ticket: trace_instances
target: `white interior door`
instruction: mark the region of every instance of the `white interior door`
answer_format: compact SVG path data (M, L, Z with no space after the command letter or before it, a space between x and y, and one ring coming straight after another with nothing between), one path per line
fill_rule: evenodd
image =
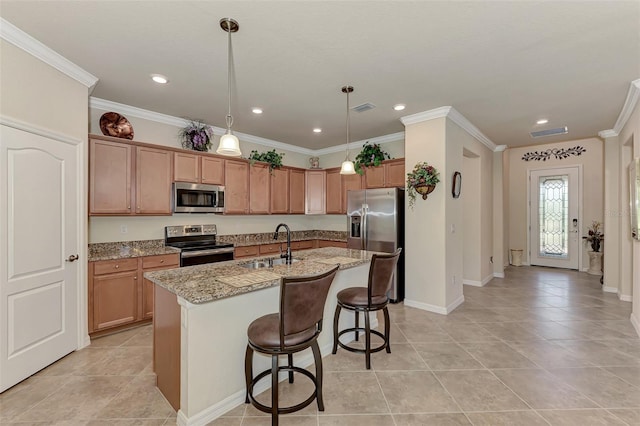
M1 124L0 132L0 274L0 393L77 348L78 328L77 310L78 264L68 257L78 253L78 182L81 177L77 169L79 146L7 126Z
M575 269L579 268L580 245L579 226L579 167L569 167L556 169L534 170L530 172L530 264L535 265Z

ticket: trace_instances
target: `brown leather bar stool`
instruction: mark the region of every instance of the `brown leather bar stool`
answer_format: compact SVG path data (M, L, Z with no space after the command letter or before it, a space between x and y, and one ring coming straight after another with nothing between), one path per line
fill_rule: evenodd
M391 353L389 340L390 322L387 306L389 300L387 294L391 288L393 275L402 249L400 247L394 254L374 254L371 260L367 287L352 287L344 289L337 294L338 301L334 317L334 341L332 353L336 355L338 346L352 352L365 353L366 368L371 369L370 354L385 349L387 353ZM358 335L361 330L365 335L365 349L354 348L340 342L339 337L347 332L355 332L355 340L358 341ZM342 308L355 312L355 327L346 329L338 332L338 325L340 313ZM383 309L385 323L384 335L375 329L371 331L369 313ZM371 348L371 333L383 338L384 342L379 346ZM359 327L359 313L364 313L365 328Z
M324 411L322 392L322 359L317 339L322 329L323 315L327 294L340 265L323 274L306 277L290 277L282 278L280 286L280 306L279 313L268 314L253 321L248 328L248 342L245 358L245 372L247 392L245 403L251 402L260 411L272 414L272 425L278 425L278 415L297 411L309 405L316 399L319 411ZM313 381L315 389L311 396L299 404L282 408L278 406L278 371L288 371L289 384L294 382L294 371L303 374ZM253 389L257 382L270 374L272 379L271 406L267 406L256 401L253 395ZM316 372L315 376L305 369L293 366L293 354L308 348L312 348ZM253 351L272 356L272 367L260 373L253 379ZM287 366L279 366L278 359L279 355L287 355Z

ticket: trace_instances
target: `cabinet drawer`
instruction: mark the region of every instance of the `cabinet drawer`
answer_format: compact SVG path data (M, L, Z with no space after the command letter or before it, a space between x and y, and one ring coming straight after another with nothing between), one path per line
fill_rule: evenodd
M309 249L313 248L313 241L309 240L305 241L300 241L292 242L291 245L292 250L298 250Z
M264 254L269 254L280 253L280 244L278 243L273 243L275 244L270 244L260 245L259 248L259 252L261 255Z
M179 254L167 254L165 255L147 256L142 258L142 268L146 270L150 268L157 268L164 267L162 268L179 267Z
M347 243L345 242L336 241L324 240L320 240L319 243L319 248L330 247L347 248Z
M136 270L138 266L138 258L129 258L127 259L121 259L105 261L98 261L94 263L94 275L100 275L118 272Z
M256 256L260 253L259 252L258 246L247 246L243 247L236 247L234 251L234 257L237 258L251 256Z

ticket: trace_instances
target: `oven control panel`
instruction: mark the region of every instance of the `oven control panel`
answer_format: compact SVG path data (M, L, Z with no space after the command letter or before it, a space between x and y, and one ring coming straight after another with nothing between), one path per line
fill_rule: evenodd
M216 225L212 224L207 224L205 225L196 225L174 226L169 226L165 227L165 233L166 237L200 236L201 235L216 235L217 233Z

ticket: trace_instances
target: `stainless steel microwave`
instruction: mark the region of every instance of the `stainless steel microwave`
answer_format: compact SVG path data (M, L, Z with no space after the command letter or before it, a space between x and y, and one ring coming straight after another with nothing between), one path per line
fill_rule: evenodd
M212 185L198 184L183 182L175 182L173 185L173 192L172 196L173 202L173 211L176 213L224 213L224 193L225 187Z

